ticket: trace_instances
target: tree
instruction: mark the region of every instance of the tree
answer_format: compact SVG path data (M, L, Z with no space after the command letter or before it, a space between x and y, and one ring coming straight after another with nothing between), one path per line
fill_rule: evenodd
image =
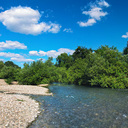
M88 73L91 78L90 82L92 86L108 87L113 88L127 88L128 86L128 73L127 75L128 69L127 67L128 65L121 53L115 48L114 47L110 48L107 46L102 46L97 50L96 50L91 59L95 60L91 62L91 66Z
M101 46L99 49L95 50L95 53L100 55L110 63L116 64L115 63L115 62L122 59L122 54L118 51L116 47L110 47L110 49L107 45L105 46Z
M18 73L20 69L18 68L17 68L10 66L4 66L1 70L0 74L0 78L5 79L6 79L6 82L10 84L12 81L17 80L16 78L17 78Z
M72 60L73 62L72 57L73 56L66 54L68 53L63 53L56 58L57 63L56 66L60 67L64 67L69 68L72 64Z
M50 65L46 65L48 64L44 63L40 60L35 62L34 60L32 63L28 64L24 64L24 66L20 71L18 76L17 77L19 78L17 78L20 84L31 85L37 85L41 83L41 81L43 81L42 83L46 82L46 78L48 83L49 81L50 83L50 75L51 71L50 73L49 68L52 66Z
M73 59L75 60L79 58L83 58L82 59L86 58L88 54L93 52L94 51L90 48L91 49L86 49L88 48L78 46L78 47L73 54Z
M0 61L0 71L4 66L4 65L3 61Z
M9 66L13 67L20 68L19 66L15 64L11 61L7 61L3 64L5 64L5 66L9 67Z
M128 54L128 47L126 47L125 49L124 47L123 54L126 55Z
M88 63L86 63L85 59L82 59L80 58L76 60L75 61L73 64L68 70L69 74L68 72L69 75L68 76L69 83L72 83L80 85L84 85L88 84L88 79L89 81L88 74Z
M53 57L49 57L48 60L46 60L45 64L48 66L52 66L53 65L52 60L53 62Z

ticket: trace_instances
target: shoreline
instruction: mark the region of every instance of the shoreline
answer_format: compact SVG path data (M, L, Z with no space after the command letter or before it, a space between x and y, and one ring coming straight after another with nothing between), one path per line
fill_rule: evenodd
M40 95L52 95L52 93L49 93L49 89L45 87L36 86L32 85L4 85L0 86L0 91L1 91L7 94L25 94Z
M23 95L25 94L42 95L47 95L49 96L53 94L51 92L50 94L48 88L36 86L28 85L9 85L5 84L7 85L0 85L0 91L3 93L0 93L0 128L6 128L4 127L13 128L11 127L15 128L19 127L20 128L25 128L27 127L36 119L40 112L39 109L40 111L39 103L35 100L33 99L29 96ZM1 79L0 81L1 83Z

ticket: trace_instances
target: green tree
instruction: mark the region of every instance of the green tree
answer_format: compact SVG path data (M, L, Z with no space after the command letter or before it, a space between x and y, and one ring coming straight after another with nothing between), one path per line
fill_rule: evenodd
M53 66L52 60L53 62L53 57L49 57L48 60L46 60L45 64L48 66Z
M115 64L115 62L122 59L122 53L119 52L116 47L110 47L110 48L107 46L101 46L99 49L95 50L96 53L100 55L110 63Z
M3 61L0 61L0 71L4 66L4 65Z
M125 47L123 51L123 54L126 55L128 54L128 47Z
M19 66L15 64L11 61L7 61L3 64L8 67L10 66L12 67L21 68Z
M94 58L92 62L90 63L92 64L90 68L89 69L89 74L91 78L90 82L92 86L110 87L113 88L127 88L128 86L128 80L127 75L128 69L128 65L126 61L124 61L124 58L120 52L115 48L110 48L107 46L103 46L97 50L97 51L92 55L96 57L91 57L91 59Z
M86 63L85 59L82 59L80 58L76 60L73 65L69 68L68 73L68 77L69 83L75 83L73 84L83 85L88 84L88 78L89 80L88 75L88 63Z
M35 61L29 64L24 64L24 66L19 73L18 78L19 83L22 84L31 85L29 84L34 85L39 85L37 84L48 82L48 83L50 82L51 70L48 70L52 67L51 62L50 64L48 60L46 63L44 63L40 60L36 62Z
M78 47L73 54L73 59L75 60L81 58L83 59L87 57L87 55L93 52L94 51L90 48L91 49L86 49L88 48L78 46Z
M72 65L73 59L72 61L72 56L67 54L68 53L63 53L57 57L56 60L57 61L56 66L60 67L64 67L68 68Z
M17 80L17 76L20 69L18 68L13 67L9 66L4 66L1 70L0 74L0 78L5 79L6 79L6 82L10 84L12 81Z

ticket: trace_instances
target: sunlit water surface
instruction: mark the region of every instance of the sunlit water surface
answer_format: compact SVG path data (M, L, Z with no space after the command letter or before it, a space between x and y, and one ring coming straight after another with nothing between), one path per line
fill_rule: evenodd
M80 86L66 85L58 84L54 84L50 86L49 85L49 89L53 94L53 96L33 96L31 97L40 102L40 110L41 112L37 119L33 122L29 128L128 128L128 91L127 89L123 90L111 89L96 88Z

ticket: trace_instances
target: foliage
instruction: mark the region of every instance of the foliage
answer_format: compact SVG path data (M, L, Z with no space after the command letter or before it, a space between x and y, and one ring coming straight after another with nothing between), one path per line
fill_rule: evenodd
M53 65L52 60L53 62L53 57L49 57L48 60L46 60L45 64L50 67L51 66Z
M24 64L24 68L21 70L20 71L18 75L18 78L17 78L20 84L30 85L29 84L35 85L40 84L41 80L42 82L43 77L47 77L48 74L47 69L44 65L42 61L38 60L40 61L34 62L33 61L30 65L28 64Z
M46 84L50 83L49 79L48 78L44 78L41 82L41 84Z
M64 67L69 68L72 64L73 60L71 55L68 55L67 53L63 53L57 57L56 60L57 61L56 66L60 67Z
M0 61L0 72L1 70L4 66L4 65L3 61Z
M16 78L17 76L17 74L19 71L20 70L14 67L13 67L9 66L11 67L4 66L1 70L0 74L0 78L4 79L8 79L5 81L10 84L12 81L17 80Z
M92 65L89 70L89 74L91 77L90 84L93 86L109 87L114 88L127 88L128 82L127 74L128 70L128 64L125 60L124 62L124 58L121 53L118 52L116 48L110 48L107 46L103 46L97 50L95 55L94 53L93 55L95 56L94 63L93 61Z
M9 67L12 66L10 67L21 68L19 66L15 64L11 61L6 61L4 64L5 66Z
M68 80L69 78L69 83L72 83L80 85L87 84L88 82L88 74L87 76L88 68L88 63L85 62L85 59L80 59L82 58L78 59L77 59L73 65L72 65L68 71L69 73Z
M91 49L86 49L88 48L78 46L78 47L73 54L73 59L75 60L81 58L83 59L86 58L87 55L93 52L94 51L90 48Z
M65 67L58 67L58 69L57 67L55 71L56 73L56 82L64 83L68 83L67 77L68 77L67 71Z
M123 51L123 54L126 55L128 54L128 47L125 47Z
M6 79L7 82L10 83L14 80L16 80L21 84L29 85L46 84L56 82L66 83L80 85L88 86L88 85L92 86L96 86L106 88L119 88L121 89L128 88L128 56L127 54L125 55L121 53L114 47L102 46L100 47L96 50L89 49L82 47L79 46L72 55L68 55L67 53L63 53L56 58L56 64L52 63L53 58L49 57L44 63L40 60L29 64L25 63L23 68L22 69L15 65L13 62L9 61L4 63L0 61L0 78Z
M13 79L11 78L7 78L5 81L6 83L11 84L13 81Z

